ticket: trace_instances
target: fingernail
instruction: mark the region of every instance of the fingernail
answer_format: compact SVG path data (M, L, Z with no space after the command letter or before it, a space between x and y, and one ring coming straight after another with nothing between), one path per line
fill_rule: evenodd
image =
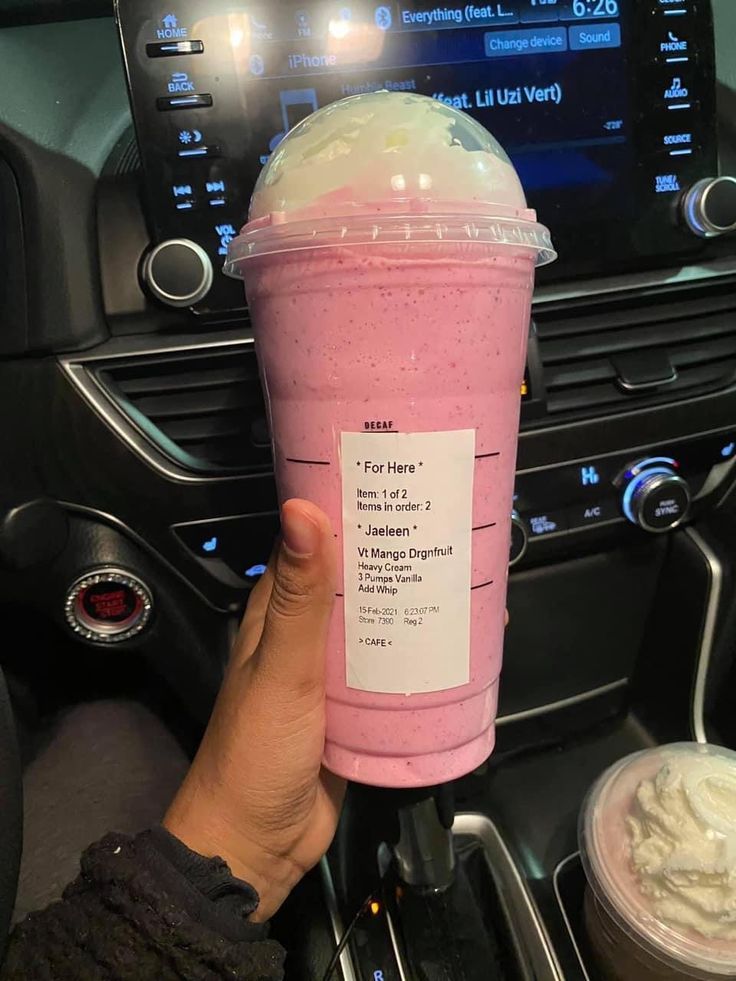
M301 557L310 556L317 550L320 532L316 524L307 516L297 508L290 508L287 503L282 510L282 533L284 543L287 549L295 555Z

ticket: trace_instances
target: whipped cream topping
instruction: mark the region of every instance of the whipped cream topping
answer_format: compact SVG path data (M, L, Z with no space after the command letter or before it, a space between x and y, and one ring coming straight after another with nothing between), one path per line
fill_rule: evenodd
M526 208L524 192L512 164L496 140L473 118L426 96L399 93L379 92L341 100L306 118L281 143L262 172L252 198L249 218L254 220L270 213L299 211L324 199L351 204L361 204L418 198L449 202L485 202L517 208Z
M652 779L643 780L637 789L633 809L627 820L633 867L642 891L652 902L655 916L668 925L693 929L705 937L736 941L736 766L728 757L696 753L673 755Z

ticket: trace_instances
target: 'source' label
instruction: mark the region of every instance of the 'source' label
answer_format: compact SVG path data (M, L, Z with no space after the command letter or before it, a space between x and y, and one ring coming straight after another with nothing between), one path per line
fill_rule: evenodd
M460 686L469 682L472 504L475 455L475 430L427 433L343 433L341 446L344 557L344 588L347 686L364 691L403 694L439 691Z

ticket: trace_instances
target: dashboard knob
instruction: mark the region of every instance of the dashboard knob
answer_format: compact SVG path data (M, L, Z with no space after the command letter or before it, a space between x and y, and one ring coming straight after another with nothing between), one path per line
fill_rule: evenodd
M511 520L511 532L509 565L513 566L521 560L526 552L528 544L528 531L525 523L521 518L517 511L513 510Z
M213 283L213 267L209 256L201 246L189 239L172 239L163 242L153 248L145 257L141 272L142 278L151 294L161 302L169 306L179 308L193 306L207 295Z
M691 501L690 490L686 480L676 473L674 461L649 460L635 464L626 471L623 478L624 486L622 509L626 518L648 532L657 533L667 532L679 526L687 517Z
M705 178L699 181L688 190L683 200L684 219L692 231L700 237L711 238L736 230L736 178L728 176L713 178Z

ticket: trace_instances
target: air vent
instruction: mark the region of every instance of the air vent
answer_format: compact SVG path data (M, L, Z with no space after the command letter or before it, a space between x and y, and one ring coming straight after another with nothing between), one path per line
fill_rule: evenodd
M105 365L94 370L97 380L144 437L155 444L165 454L187 469L203 472L262 472L271 469L270 443L255 354L252 348L240 348L217 353L174 354L157 356L142 356Z
M730 385L736 377L736 292L733 281L722 285L672 291L627 302L604 297L600 303L551 310L542 308L535 316L547 397L548 415L594 416L704 394Z

